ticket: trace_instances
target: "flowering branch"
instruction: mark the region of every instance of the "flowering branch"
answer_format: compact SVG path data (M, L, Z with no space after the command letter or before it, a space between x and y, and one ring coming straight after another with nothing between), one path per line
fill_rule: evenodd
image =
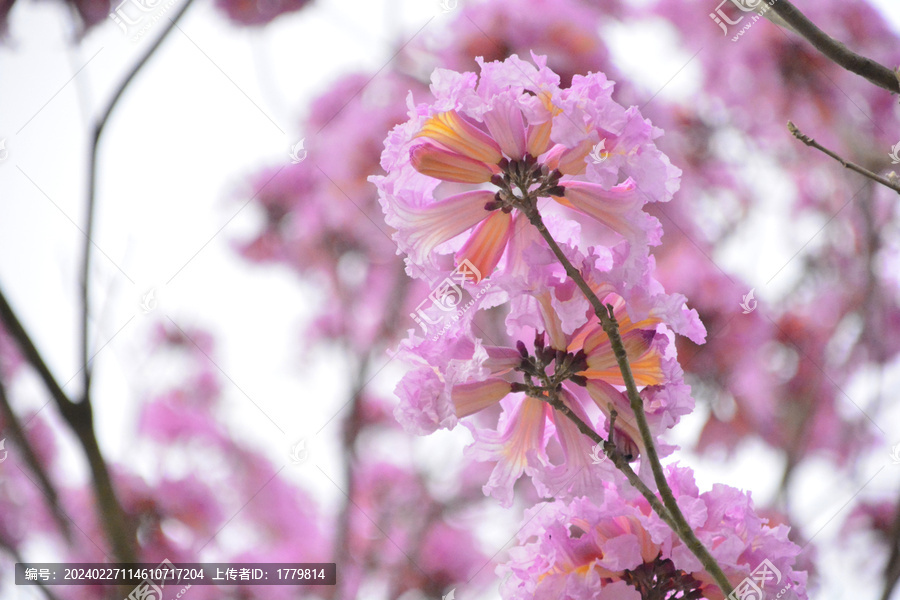
M612 417L609 436L606 441L566 405L560 398L557 390L548 390L545 396L532 396L545 401L575 424L579 431L596 443L602 445L605 454L626 477L631 485L637 489L647 500L653 509L672 529L676 531L676 524L667 508L663 505L659 499L639 477L634 471L623 453L616 447L612 437Z
M730 583L719 565L695 534L678 506L673 493L666 480L637 388L613 312L612 306L604 306L581 274L568 259L546 227L538 210L535 198L530 196L521 203L524 214L537 229L571 278L587 298L608 337L624 381L631 407L635 415L645 449L646 456L653 472L654 478L671 521L654 505L654 510L667 522L715 580L726 596L733 590Z
M879 175L863 167L844 159L834 152L823 146L810 137L801 132L791 121L788 121L787 128L801 142L822 152L837 161L843 166L891 189L900 194L900 183L895 179L890 179Z
M797 32L805 38L820 52L839 66L849 71L865 78L874 84L895 93L900 93L900 83L897 73L873 60L855 53L839 41L833 38L820 29L788 0L778 0L771 5L773 11Z

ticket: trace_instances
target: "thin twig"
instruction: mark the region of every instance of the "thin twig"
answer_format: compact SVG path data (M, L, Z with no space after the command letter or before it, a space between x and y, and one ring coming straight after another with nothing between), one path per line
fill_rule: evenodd
M588 300L608 337L625 384L628 397L638 425L645 448L645 457L650 464L654 478L665 506L672 520L671 527L714 579L726 597L732 592L732 586L715 559L697 537L678 506L673 493L667 482L643 408L643 402L639 394L611 306L604 306L578 270L573 266L546 227L537 208L535 200L531 199L523 208L526 215L545 240L570 277L576 284Z
M7 414L7 425L16 444L22 452L25 462L36 475L42 491L50 506L53 517L67 542L71 542L71 531L68 520L59 504L59 496L46 471L40 463L34 450L25 433L24 429L17 416L13 410L9 400L4 382L0 379L0 409Z
M839 41L833 38L819 28L788 0L776 0L771 6L772 10L797 32L806 39L820 52L835 63L846 70L861 76L878 86L895 93L900 93L900 81L896 72L885 66L873 60L855 53Z
M837 161L843 166L891 189L900 194L900 182L889 179L879 175L861 166L846 160L834 152L826 148L810 137L801 132L790 120L787 124L788 130L800 141L806 145L814 148L818 150Z
M87 197L86 208L86 223L81 266L81 345L82 362L84 366L83 377L84 397L88 399L92 375L92 369L90 362L89 323L88 325L90 303L89 299L90 283L89 271L91 260L91 251L93 243L93 232L98 172L98 155L100 141L105 128L112 114L129 85L150 59L175 27L194 0L186 0L163 31L136 63L119 86L95 125L92 134L90 148Z

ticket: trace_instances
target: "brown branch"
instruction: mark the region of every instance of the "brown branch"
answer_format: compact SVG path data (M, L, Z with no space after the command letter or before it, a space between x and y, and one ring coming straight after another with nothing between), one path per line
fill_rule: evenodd
M136 76L143 68L175 27L194 0L186 0L162 32L139 59L116 90L108 104L94 126L91 139L89 160L87 200L85 211L85 233L82 251L81 275L80 279L81 289L81 346L80 350L83 366L83 396L88 399L92 375L90 360L89 328L88 324L90 303L89 296L89 272L91 260L91 251L94 244L93 233L99 160L98 155L101 138L107 124L124 93Z
M605 307L578 270L574 267L545 226L533 198L528 198L522 209L529 220L537 229L564 268L569 277L573 280L588 300L608 337L625 384L628 397L638 425L645 448L645 457L650 464L654 478L665 506L672 520L670 526L715 580L726 597L732 592L732 586L715 559L697 537L678 506L673 493L667 482L643 408L643 402L639 394L611 306Z
M813 45L819 52L844 69L861 76L878 86L895 93L900 93L900 81L897 73L873 60L855 53L839 41L833 38L819 28L788 0L776 0L771 6L772 10L797 32Z
M884 574L885 584L881 600L889 600L900 578L900 502L898 502L896 508L896 514L889 535L890 554L887 562L884 568Z
M900 194L900 182L883 177L861 166L846 160L834 152L823 146L810 137L801 132L791 121L788 121L787 128L796 138L807 146L812 147L818 150L837 161L846 168L862 175Z
M94 430L91 404L87 400L76 404L69 399L53 375L0 289L0 318L4 322L6 330L16 342L22 355L38 373L49 392L62 416L76 435L84 450L90 467L97 504L98 519L104 528L116 556L120 562L136 562L135 547L136 540L134 530L129 523L126 515L117 498L108 469L100 451Z
M0 409L7 414L7 424L13 439L23 454L25 462L37 477L40 487L50 506L53 517L67 542L71 542L71 530L69 526L69 522L60 505L58 494L47 473L41 464L33 448L26 435L23 427L13 410L9 400L4 382L0 379Z

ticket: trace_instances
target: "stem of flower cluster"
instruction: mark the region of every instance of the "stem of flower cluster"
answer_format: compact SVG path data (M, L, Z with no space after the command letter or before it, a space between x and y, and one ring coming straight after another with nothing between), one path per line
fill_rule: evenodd
M665 508L663 513L655 495L647 489L647 494L640 486L635 486L650 502L654 509L667 523L703 565L727 597L732 591L732 586L715 559L696 536L677 504L675 497L666 480L644 410L643 403L638 391L611 306L605 306L590 287L580 272L570 261L545 226L534 199L530 198L523 202L522 211L548 244L568 275L576 284L588 300L608 337L625 384L628 397L638 425L645 448L645 455L650 465ZM570 411L561 411L578 425L579 418ZM579 425L580 430L593 439L600 437L596 434L590 435ZM562 404L559 400L557 404L551 403L559 411ZM587 425L582 423L587 430L592 431ZM629 476L630 483L635 484Z

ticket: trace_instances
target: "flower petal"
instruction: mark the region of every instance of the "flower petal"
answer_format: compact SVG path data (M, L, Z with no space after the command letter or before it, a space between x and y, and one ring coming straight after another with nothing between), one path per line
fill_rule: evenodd
M427 120L416 137L427 137L439 143L453 151L478 161L490 164L496 164L502 157L498 144L487 134L453 110L436 114Z
M587 182L564 181L565 193L564 197L567 202L561 202L573 207L579 211L593 217L628 239L634 239L638 232L642 230L640 224L636 223L633 214L642 207L644 200L641 194L637 191L635 182L630 178L623 183L606 190L601 185Z
M492 136L499 144L503 152L512 159L519 160L523 158L526 148L525 128L521 110L509 97L501 97L495 99L492 109L484 114L484 120Z
M399 202L393 203L393 208L397 215L403 222L405 233L405 243L417 260L423 260L437 246L470 229L491 214L484 209L484 204L493 199L493 193L485 190L476 190L451 196L433 204L421 207L411 207Z
M410 161L414 168L422 174L446 181L465 183L487 183L495 172L483 162L440 147L434 143L426 142L417 145L410 149Z
M457 417L462 418L475 413L497 403L511 392L511 386L509 382L499 378L490 378L483 381L460 384L453 387L451 394Z
M505 249L511 233L511 213L507 213L497 210L481 223L469 239L457 254L457 262L460 263L464 260L469 260L485 278L495 269Z

